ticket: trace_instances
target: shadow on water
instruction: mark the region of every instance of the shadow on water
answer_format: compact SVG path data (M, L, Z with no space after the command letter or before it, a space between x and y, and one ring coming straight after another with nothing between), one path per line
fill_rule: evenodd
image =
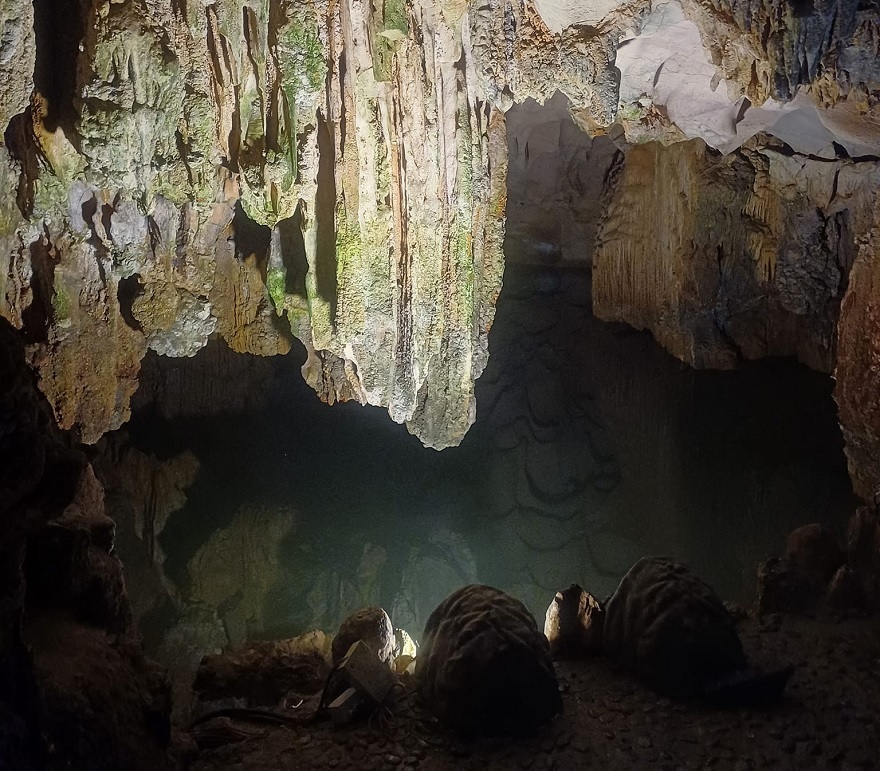
M418 632L435 604L456 587L473 580L494 584L521 597L540 620L554 590L576 580L599 594L610 592L631 562L648 553L667 553L686 560L724 595L743 602L752 597L756 564L781 549L786 532L800 524L817 520L839 531L853 503L829 379L788 360L747 363L735 372L696 372L665 353L647 335L597 321L590 315L588 276L575 271L509 265L490 341L491 362L477 386L477 422L459 447L438 452L427 449L379 408L322 404L300 376L302 349L272 362L273 382L260 406L236 414L162 419L154 409L139 410L126 428L133 446L166 458L189 448L201 465L184 509L171 515L161 536L166 575L179 587L187 587L187 564L212 535L229 527L242 507L293 508L296 525L277 540L278 568L264 597L256 636L292 635L318 624L331 631L344 615L362 603L382 603L398 624Z

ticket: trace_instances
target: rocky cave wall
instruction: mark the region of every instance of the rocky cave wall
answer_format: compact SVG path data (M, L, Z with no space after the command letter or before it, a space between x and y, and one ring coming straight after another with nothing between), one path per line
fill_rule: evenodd
M494 2L231 0L187 4L170 0L0 0L0 121L4 129L0 158L0 333L0 507L5 521L0 546L0 710L4 715L0 754L18 767L49 768L102 757L110 768L133 758L145 768L162 768L167 760L169 688L132 636L131 615L103 493L77 442L92 443L127 420L145 354L189 358L219 335L232 352L284 355L298 336L309 354L302 374L324 400L378 404L433 448L457 444L475 418L474 383L486 365L488 333L502 279L507 163L536 151L552 162L533 181L576 166L585 138L567 133L509 146L504 113L529 98L570 112L608 168L601 180L572 177L545 187L559 204L514 225L508 254L527 260L589 264L596 312L648 330L674 353L694 366L731 367L743 358L788 354L834 374L854 489L871 499L880 485L876 247L880 209L876 191L880 128L880 7L876 1L672 0ZM134 534L152 545L196 469L188 457L169 475L143 457L114 459L169 505L130 498ZM568 194L587 190L596 206L561 213ZM206 397L226 370L221 360L204 378ZM204 552L223 558L223 543L211 543ZM79 672L93 685L87 692L76 686ZM151 552L145 571L163 556Z
M283 355L294 333L310 351L302 374L324 399L380 404L430 447L456 445L474 420L473 383L487 363L486 337L501 282L507 159L504 113L515 102L563 94L576 124L621 148L597 205L594 294L598 314L649 329L672 353L697 366L730 367L740 358L791 354L826 372L836 367L837 314L859 242L871 243L878 155L878 8L876 2L744 3L665 0L592 3L324 3L307 0L230 0L184 5L166 0L34 2L3 5L2 177L9 194L2 201L0 313L24 334L29 360L59 422L89 444L126 421L145 350L190 357L216 333L235 351ZM877 455L877 426L844 410L854 479L864 496L880 481L864 464ZM581 225L544 234L546 258L576 251L589 263L591 235ZM846 405L871 369L862 348L842 345L843 354L862 357L839 366L838 399ZM870 291L852 296L843 324L868 311Z

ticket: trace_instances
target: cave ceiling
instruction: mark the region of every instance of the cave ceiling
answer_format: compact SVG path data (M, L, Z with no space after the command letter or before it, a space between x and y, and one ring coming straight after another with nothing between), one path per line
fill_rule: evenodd
M58 423L89 444L126 421L145 351L191 357L217 334L236 352L285 354L296 336L308 351L302 374L323 400L379 404L430 447L457 445L475 419L474 383L486 365L495 302L502 286L508 167L507 114L515 104L562 99L579 129L616 147L594 196L597 224L580 262L592 268L595 314L648 330L672 353L696 367L733 367L740 359L787 355L837 376L837 393L856 491L868 498L880 482L880 418L875 413L880 343L876 247L880 142L880 7L875 0L537 0L533 2L237 0L0 1L0 117L6 129L0 160L5 195L0 202L0 314L17 328Z

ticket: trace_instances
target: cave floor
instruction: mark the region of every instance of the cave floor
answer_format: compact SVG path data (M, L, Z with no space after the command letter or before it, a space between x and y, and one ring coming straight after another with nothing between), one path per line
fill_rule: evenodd
M681 704L658 696L600 659L560 663L557 668L565 708L555 721L533 737L510 740L465 740L447 734L419 706L410 693L402 693L390 714L336 729L327 721L296 727L246 724L247 740L202 751L189 767L195 771L295 769L538 769L740 769L877 768L880 763L880 619L834 621L770 616L759 621L748 619L741 624L743 642L753 662L761 667L792 663L796 668L782 703L766 709L718 709L696 704Z

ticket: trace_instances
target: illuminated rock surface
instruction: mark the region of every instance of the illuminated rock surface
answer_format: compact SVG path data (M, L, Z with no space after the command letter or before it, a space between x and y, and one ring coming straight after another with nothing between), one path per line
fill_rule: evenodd
M615 498L632 531L704 515L681 470L706 454L679 437L698 413L696 390L672 397L672 375L636 383L643 371L621 367L598 397L591 377L622 345L639 345L583 313L591 295L597 315L649 331L672 353L696 367L734 368L745 359L788 355L835 377L854 489L869 501L880 487L876 293L880 22L873 0L527 0L525 3L314 0L0 0L0 697L21 693L23 735L50 736L38 715L60 716L58 765L82 760L80 736L97 736L103 763L162 768L168 742L168 685L139 655L127 606L185 677L206 650L377 603L399 534L352 531L335 546L351 566L311 552L292 502L236 506L211 540L185 540L196 525L174 516L195 472L192 462L142 455L104 455L109 509L127 531L117 548L143 582L128 598L98 488L77 497L86 464L76 442L95 443L130 419L134 404L157 404L169 416L224 414L261 401L272 370L251 364L243 385L223 356L286 356L299 338L307 352L303 377L324 400L380 405L430 448L456 446L476 419L475 381L488 365L485 412L495 449L478 468L491 491L493 549L512 554L526 576L516 585L527 604L537 603L536 570L554 586L565 563L546 558L600 545L618 557L629 550L593 513L628 474L650 482ZM476 578L478 551L450 516L407 543L401 573L413 586L393 586L400 615L423 614L417 594ZM537 294L548 301L518 322L519 343L500 336L509 367L521 368L522 380L490 368L487 338L506 258L592 271L591 287L539 273L517 301ZM778 749L868 766L873 756L838 732L810 745L820 726L796 705L785 717L783 747L751 742L745 717L718 750L773 765ZM625 767L656 762L660 752L676 754L675 735L624 734L646 705L637 705L603 745L600 724L590 725L601 750L593 756ZM708 475L732 508L740 502L749 538L764 527L750 503L761 498L761 476L784 476L771 457L756 458L754 485L737 483L720 462ZM356 517L359 480L338 495L340 470L359 448L349 433L337 436L323 491L322 525L330 513ZM149 376L136 397L144 357L188 359L208 347L198 387L185 394L171 370ZM651 424L655 445L670 451L648 463L639 439L642 417L662 411L669 421ZM803 493L840 503L839 491L800 469L791 476ZM583 345L538 341L560 318L574 318ZM844 664L860 675L877 660L870 642ZM586 747L569 733L554 738L566 762ZM856 533L874 574L874 522ZM818 660L831 711L845 696ZM167 565L161 543L187 543L182 564ZM241 465L257 474L259 460L237 447L241 463L227 477L240 484ZM876 732L873 703L849 717ZM645 502L676 517L645 522ZM34 560L60 567L42 583ZM281 542L296 542L290 561L279 558ZM614 425L619 445L606 447L606 426ZM84 655L90 692L76 678Z
M506 187L505 110L531 97L542 103L559 91L581 129L641 143L699 138L732 156L720 160L699 144L631 149L608 194L572 233L534 225L526 236L549 255L569 255L582 232L587 262L594 218L601 214L596 291L598 313L650 329L673 353L698 366L731 366L738 357L795 354L815 368L833 369L836 314L855 242L873 223L863 215L880 145L876 15L855 3L810 5L790 11L784 3L700 4L688 0L572 1L497 5L292 2L225 0L205 5L152 2L62 4L51 12L43 1L22 15L10 8L1 44L6 140L0 171L12 194L0 206L1 313L26 335L31 363L60 423L90 443L126 421L145 350L191 357L216 333L236 352L282 355L291 347L287 327L310 351L303 375L325 401L353 400L383 406L430 447L457 445L475 418L473 384L487 363L487 335L501 283ZM535 135L511 155L581 147L585 138Z

